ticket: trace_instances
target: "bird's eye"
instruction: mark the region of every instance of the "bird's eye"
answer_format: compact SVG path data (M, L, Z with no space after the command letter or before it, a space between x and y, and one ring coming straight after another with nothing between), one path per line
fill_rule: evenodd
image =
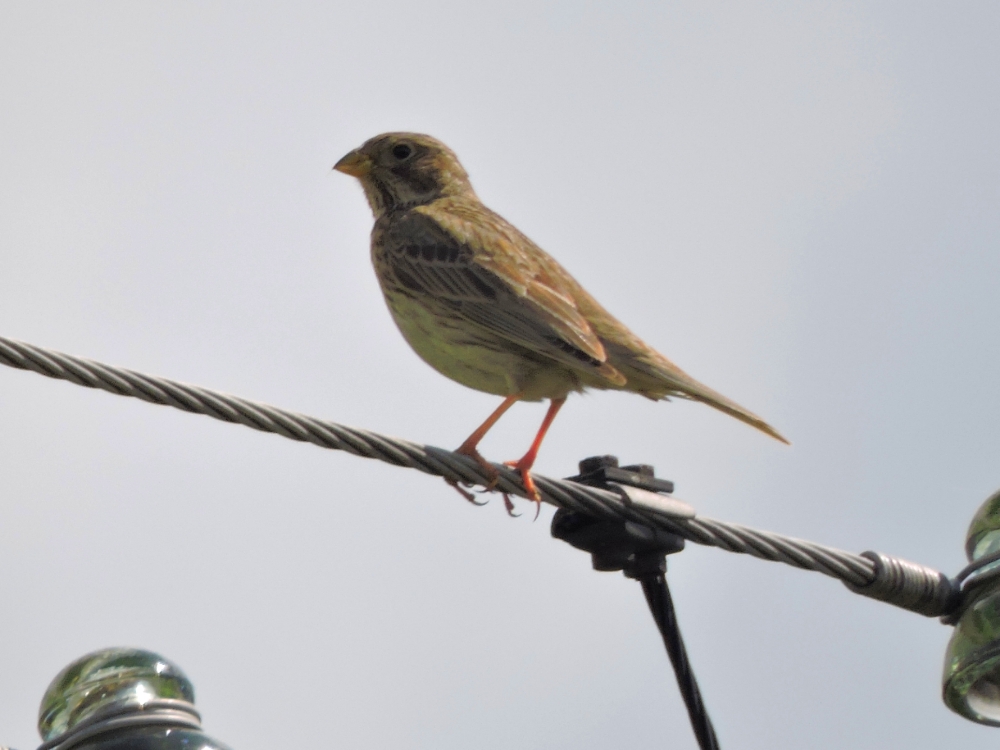
M398 144L392 148L391 152L395 158L401 161L407 159L412 154L413 150L408 144Z

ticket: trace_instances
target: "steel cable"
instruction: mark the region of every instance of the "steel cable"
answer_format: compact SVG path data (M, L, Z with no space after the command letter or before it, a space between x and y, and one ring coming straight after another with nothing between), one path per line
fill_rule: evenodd
M275 434L282 437L414 469L465 484L485 485L489 479L473 459L439 448L419 444L315 418L246 399L57 352L0 336L0 364L120 395L127 396ZM542 499L555 506L607 518L619 518L674 533L694 542L822 573L840 580L860 594L877 580L878 568L871 558L810 542L700 516L692 518L675 517L634 506L616 492L534 474ZM495 490L526 497L519 473L503 465L493 464L500 477ZM927 614L932 614L905 603L891 602Z

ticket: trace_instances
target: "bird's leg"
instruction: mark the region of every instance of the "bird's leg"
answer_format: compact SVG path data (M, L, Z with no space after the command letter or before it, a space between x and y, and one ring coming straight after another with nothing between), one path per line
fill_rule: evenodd
M489 480L485 486L487 491L492 491L499 479L499 475L495 468L478 452L477 447L479 443L487 433L511 406L521 398L521 394L514 394L506 398L503 402L462 444L455 452L473 458L484 471ZM484 504L477 502L472 494L459 487L457 483L451 480L445 480L469 501L478 505Z
M505 462L507 466L511 466L519 471L527 494L536 504L536 520L540 512L541 496L530 474L531 469L535 461L542 442L548 430L566 399L567 398L552 399L548 410L531 446L526 454L518 461Z

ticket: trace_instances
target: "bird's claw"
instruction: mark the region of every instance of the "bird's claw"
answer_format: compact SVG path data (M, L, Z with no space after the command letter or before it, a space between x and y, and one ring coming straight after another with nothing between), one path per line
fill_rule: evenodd
M499 482L500 476L495 467L473 448L468 448L464 445L455 452L473 458L483 471L487 478L487 480L483 485L482 493L492 492ZM473 494L462 488L456 480L446 479L447 483L457 490L467 501L477 506L482 506L487 504L488 500L479 503L475 498ZM465 486L473 486L470 483Z
M456 453L470 457L479 465L488 481L484 483L484 491L489 492L495 488L500 478L500 474L492 464L488 461L475 449L468 449L463 446L456 450Z
M507 461L505 465L516 469L520 475L528 498L536 504L535 521L539 517L542 499L539 491L531 476L530 471L531 466L522 458L520 461ZM482 493L488 493L495 490L500 480L500 475L496 468L474 449L464 445L455 452L473 458L483 471L488 480L483 486ZM488 501L477 502L473 494L462 488L456 480L445 480L468 501L473 504L479 506L485 505ZM521 516L514 512L515 507L508 493L503 492L504 505L507 512L512 518Z
M488 500L480 502L476 500L475 496L460 486L458 482L454 480L446 478L446 482L452 487L466 500L472 504L478 506L482 506L487 504Z
M539 491L530 473L530 466L525 466L523 459L519 461L507 461L504 465L514 468L520 473L525 490L528 498L536 504L536 513L533 520L537 520L540 514L542 499ZM505 493L505 500L508 498Z

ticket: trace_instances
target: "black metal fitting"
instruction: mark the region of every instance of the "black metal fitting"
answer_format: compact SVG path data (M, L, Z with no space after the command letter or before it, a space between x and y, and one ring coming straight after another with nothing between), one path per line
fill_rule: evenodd
M620 467L617 456L606 455L587 458L579 462L579 475L566 478L579 483L599 487L611 482L656 492L668 494L674 492L674 482L656 477L654 467L647 464L637 464Z
M581 512L559 509L554 515L551 526L552 536L591 554L594 569L600 571L623 571L627 577L638 579L651 574L663 573L666 569L665 556L683 550L686 541L677 535L630 521L597 518ZM579 463L580 475L568 478L579 483L611 490L616 485L623 485L657 493L673 492L673 482L655 477L653 466L642 464L620 467L616 456L598 456L585 459Z
M684 646L666 579L666 555L684 550L684 537L633 521L603 518L560 508L552 518L551 535L591 554L594 569L600 571L623 571L625 576L639 581L653 617L664 643L699 746L703 750L718 750L719 745ZM580 474L569 480L619 493L636 516L651 513L675 519L694 518L694 510L685 503L659 494L673 492L673 482L656 478L652 466L642 464L620 467L616 456L597 456L580 461Z

